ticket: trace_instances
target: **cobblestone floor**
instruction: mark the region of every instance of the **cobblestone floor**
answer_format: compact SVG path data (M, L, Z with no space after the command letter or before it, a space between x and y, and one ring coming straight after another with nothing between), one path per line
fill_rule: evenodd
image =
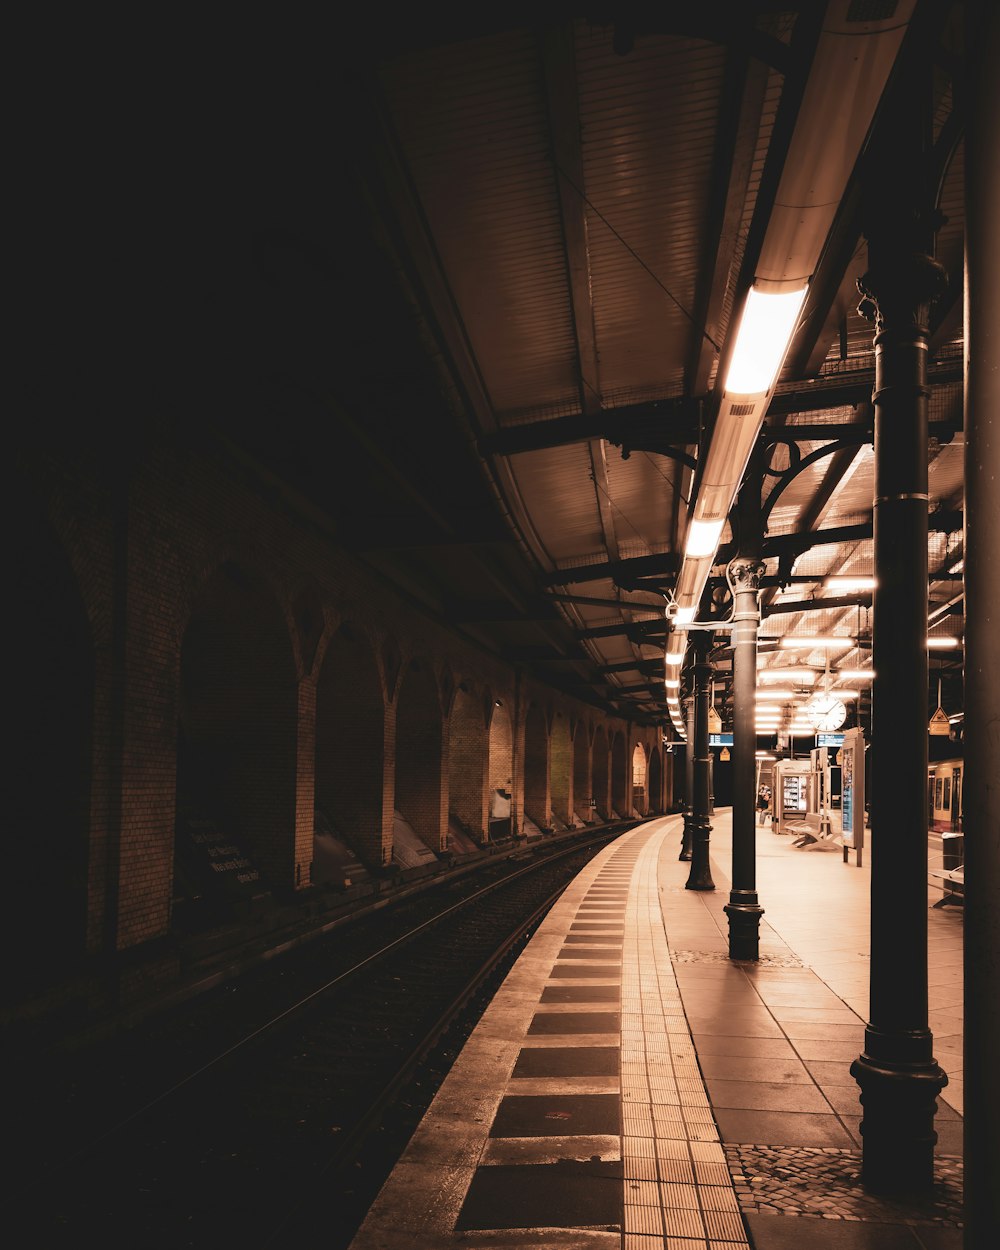
M723 963L754 968L763 967L800 968L804 966L802 960L792 954L761 954L757 960L745 961L733 960L726 952L707 952L695 950L672 950L671 957L675 963Z
M723 1147L742 1211L856 1221L877 1221L962 1226L963 1164L959 1157L937 1156L935 1161L936 1183L925 1200L901 1201L871 1195L860 1186L861 1152L834 1148L826 1148L729 1144Z

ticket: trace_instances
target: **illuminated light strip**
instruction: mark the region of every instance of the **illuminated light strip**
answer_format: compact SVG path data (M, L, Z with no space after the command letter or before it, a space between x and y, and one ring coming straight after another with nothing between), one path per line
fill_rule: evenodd
M783 360L808 288L783 292L765 292L755 286L748 292L726 378L724 389L726 393L751 396L766 394L772 387Z

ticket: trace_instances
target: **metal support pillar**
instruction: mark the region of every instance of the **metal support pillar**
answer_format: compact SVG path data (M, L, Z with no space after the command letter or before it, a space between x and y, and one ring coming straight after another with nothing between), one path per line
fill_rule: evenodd
M1000 1224L1000 1135L996 1129L1000 1104L1000 725L996 716L1000 698L1000 581L995 567L1000 544L1000 288L1000 169L996 148L1000 122L1000 95L995 78L1000 50L1000 10L989 4L967 36L974 51L966 144L966 264L965 309L966 382L965 631L965 761L964 794L967 839L964 915L965 1247L995 1245Z
M925 208L915 181L922 166L918 115L900 118L898 151L884 152L873 179L868 225L869 269L857 284L864 298L858 311L875 322L875 453L872 743L871 750L870 822L872 831L870 1009L863 1052L850 1068L862 1091L863 1185L877 1193L921 1192L933 1185L936 1099L948 1078L933 1057L933 1038L928 1025L927 958L927 826L926 807L928 688L927 634L928 520L927 342L930 305L945 290L944 270L932 257L934 218ZM924 80L919 81L910 99L920 101Z
M683 829L681 850L678 857L680 861L690 861L692 857L693 795L694 789L694 739L695 729L693 696L689 693L683 701L685 715L687 738L685 746L685 791Z
M729 957L734 960L755 961L759 959L759 924L763 910L759 904L755 881L756 835L756 749L755 708L757 637L760 617L758 593L764 566L754 558L737 557L729 566L730 580L735 589L733 619L733 684L734 704L733 737L732 885L728 904L724 908L729 920Z
M710 678L712 670L708 658L712 635L707 631L697 633L691 645L696 656L692 668L694 680L694 733L691 742L693 758L693 805L691 835L691 867L685 889L706 891L716 889L710 872L709 847L711 828L709 820L709 739L708 722Z

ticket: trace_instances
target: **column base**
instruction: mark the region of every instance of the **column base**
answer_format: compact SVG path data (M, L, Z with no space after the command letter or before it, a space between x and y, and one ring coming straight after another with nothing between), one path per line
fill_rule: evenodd
M879 1194L909 1194L925 1192L934 1184L934 1149L937 1139L934 1124L937 1097L948 1081L947 1075L932 1058L920 1062L894 1061L884 1057L875 1060L867 1051L851 1064L851 1072L860 1087L863 1116L860 1127L863 1148L862 1182L866 1189ZM909 1049L915 1038L902 1039L901 1050ZM883 1036L881 1050L888 1040Z
M685 815L683 828L681 848L678 857L678 861L690 861L692 857L692 838L690 828L689 817Z
M755 893L750 898L745 894L739 895L735 892L731 892L730 901L723 909L727 914L729 921L729 958L733 960L755 962L759 960L759 923L764 911L757 902Z

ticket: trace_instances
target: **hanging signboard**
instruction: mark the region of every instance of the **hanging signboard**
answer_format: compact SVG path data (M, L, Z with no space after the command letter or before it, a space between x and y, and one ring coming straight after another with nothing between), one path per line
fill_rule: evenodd
M710 707L708 713L708 728L709 734L720 734L722 731L722 721L720 715L714 707Z
M731 753L728 747L724 746L720 752L720 761L728 761L731 757Z
M930 736L948 736L950 732L950 723L946 714L940 706L939 706L930 719L928 726L928 732Z
M709 743L710 747L718 746L719 747L731 747L733 744L733 735L731 732L727 733L713 733L709 734Z

